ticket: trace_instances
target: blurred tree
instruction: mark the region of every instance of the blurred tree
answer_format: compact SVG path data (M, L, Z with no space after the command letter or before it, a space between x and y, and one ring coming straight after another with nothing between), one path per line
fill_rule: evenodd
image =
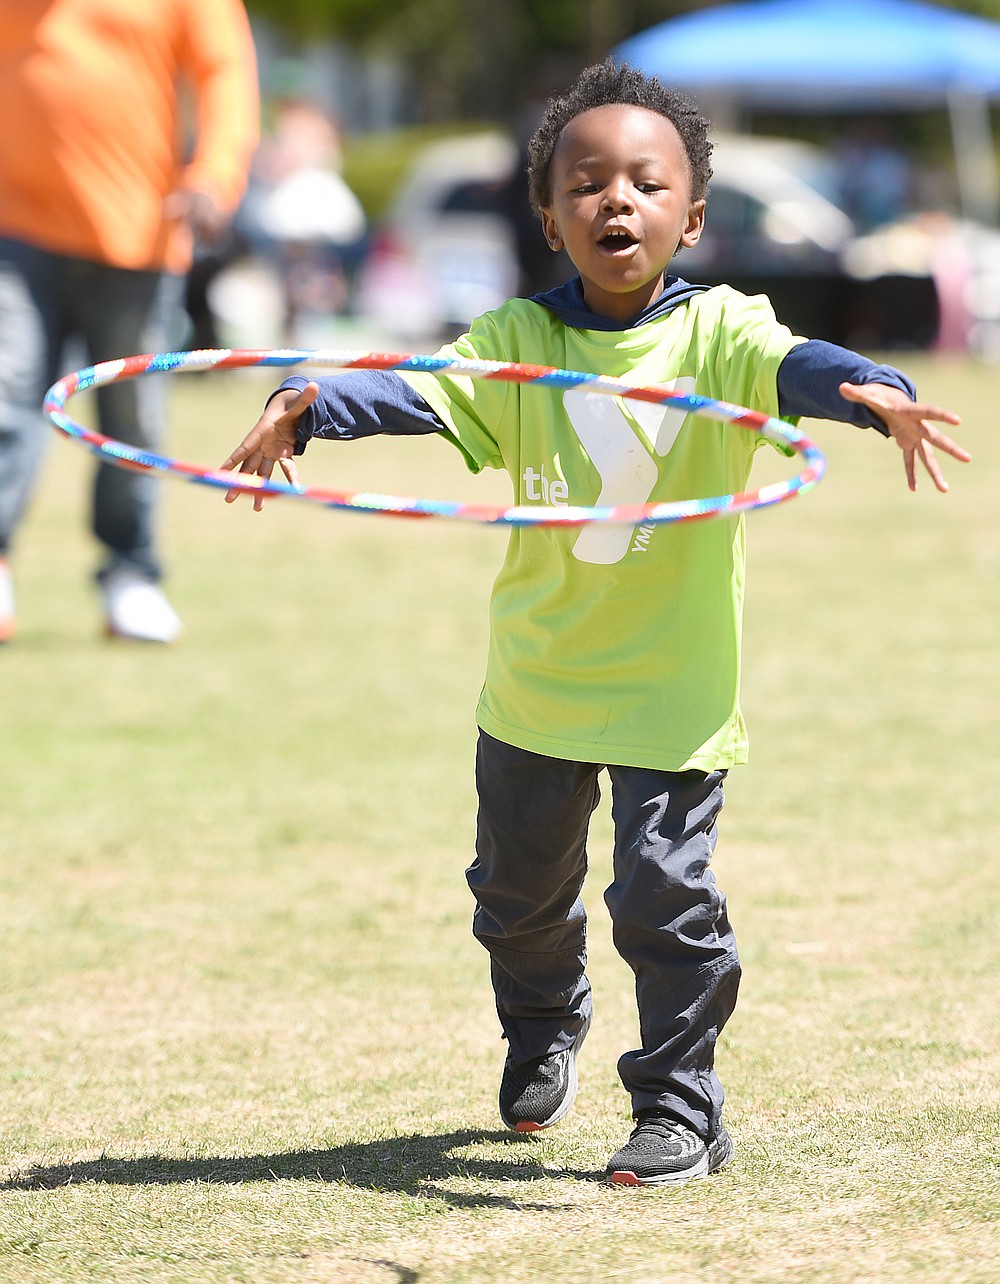
M644 26L705 6L706 0L246 0L250 16L265 19L301 45L318 38L335 39L357 48L377 50L397 56L411 69L414 96L410 118L416 123L471 117L515 124L524 103L571 77L584 64L602 58L613 45Z
M250 16L264 18L301 45L318 38L335 39L355 48L377 50L399 58L412 72L411 124L469 118L515 124L525 104L557 88L583 66L604 56L617 42L655 23L712 5L719 0L246 0ZM950 7L1000 20L1000 0L943 0Z

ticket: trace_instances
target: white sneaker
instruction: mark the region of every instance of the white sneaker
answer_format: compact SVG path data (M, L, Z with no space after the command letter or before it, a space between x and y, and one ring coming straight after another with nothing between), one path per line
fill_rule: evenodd
M100 584L106 615L106 631L110 637L143 642L170 643L178 639L182 631L182 623L158 584L129 569L119 569L109 573Z
M8 563L5 558L0 558L0 644L7 642L13 637L16 631L15 599L13 585L13 580Z

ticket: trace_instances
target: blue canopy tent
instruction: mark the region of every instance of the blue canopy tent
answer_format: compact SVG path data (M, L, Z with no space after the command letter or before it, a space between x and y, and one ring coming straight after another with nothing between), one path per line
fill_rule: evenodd
M663 22L621 43L611 54L706 103L785 110L852 111L899 110L946 106L950 114L960 195L965 214L995 225L1000 211L1000 192L989 118L989 100L1000 97L1000 24L915 0L747 0L743 3L722 5Z

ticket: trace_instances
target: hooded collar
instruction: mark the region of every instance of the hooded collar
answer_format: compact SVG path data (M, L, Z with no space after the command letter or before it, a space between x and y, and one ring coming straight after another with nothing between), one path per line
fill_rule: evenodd
M564 324L573 328L600 331L625 331L658 319L699 293L710 289L708 285L688 283L677 277L666 276L664 290L656 300L635 317L626 322L600 315L592 310L584 300L582 280L577 277L547 292L534 295L531 300L551 310Z

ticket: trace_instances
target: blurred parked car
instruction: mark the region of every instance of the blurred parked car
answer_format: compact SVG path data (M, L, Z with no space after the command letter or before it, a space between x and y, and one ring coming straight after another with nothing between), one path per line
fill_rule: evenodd
M847 255L857 238L853 221L833 200L838 181L833 160L822 149L792 140L744 136L721 136L716 140L706 226L698 244L678 257L676 269L685 279L712 284L726 283L747 294L764 293L770 298L778 318L797 333L849 346L874 348L927 347L934 341L939 322L935 283L929 271L902 272L890 263L861 279L850 272Z
M500 132L455 137L425 146L377 232L356 279L354 309L390 332L405 338L437 337L462 331L474 317L517 293L518 275L513 229L503 210L502 191L518 161L515 143Z
M829 194L837 189L832 159L820 148L792 140L724 135L716 140L708 215L700 244L677 257L675 271L688 281L728 284L746 293L767 293L779 318L799 334L868 349L932 346L947 325L951 346L973 345L980 330L975 301L991 294L981 280L975 290L961 282L981 275L963 257L999 259L1000 235L983 228L951 239L951 258L934 249L941 237L925 236L921 251L900 256L893 226L859 237L851 220ZM514 143L502 134L483 133L437 142L422 151L376 236L358 277L354 308L403 338L451 336L463 329L474 316L518 292L535 292L519 269L508 195L520 161Z

